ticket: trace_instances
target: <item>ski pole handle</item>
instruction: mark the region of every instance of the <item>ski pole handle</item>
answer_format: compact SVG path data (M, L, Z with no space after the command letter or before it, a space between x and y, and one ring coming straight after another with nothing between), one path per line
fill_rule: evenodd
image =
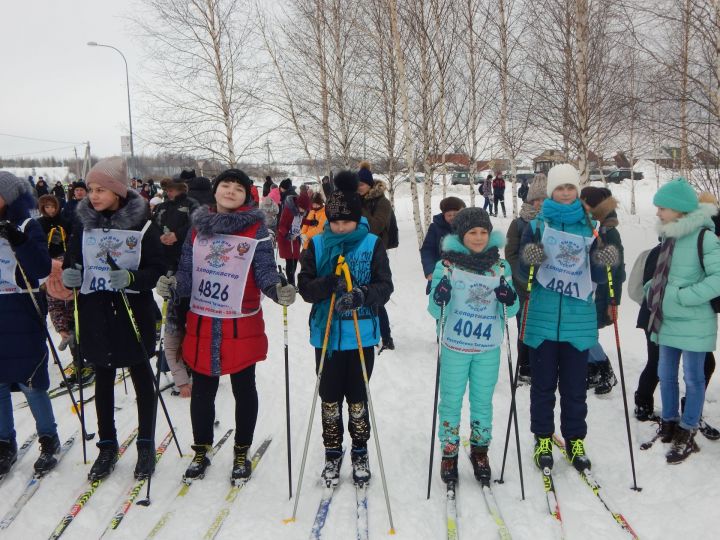
M280 265L278 265L278 270L280 278L281 284L283 287L287 285L288 283L287 279L284 274Z

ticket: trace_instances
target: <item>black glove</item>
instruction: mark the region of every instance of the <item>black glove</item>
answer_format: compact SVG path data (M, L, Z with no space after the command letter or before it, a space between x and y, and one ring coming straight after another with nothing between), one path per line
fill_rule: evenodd
M595 250L593 254L593 261L596 265L613 267L619 264L620 257L618 249L613 245L608 244Z
M18 229L14 224L9 221L2 221L0 224L0 237L5 238L9 242L12 247L17 247L24 243L27 239L27 234Z
M541 264L547 257L544 251L543 243L530 243L525 246L522 251L521 257L526 264L536 266Z
M354 287L351 291L347 291L337 298L335 304L335 309L338 313L342 313L353 310L356 310L363 306L366 294L366 289L365 291L360 287Z
M310 219L312 220L307 220L307 224L310 226L314 227L318 225L319 223L320 222L316 219Z
M509 307L513 305L517 297L516 293L513 290L508 284L506 280L502 278L500 284L498 287L494 289L497 301Z
M447 305L450 301L451 297L452 286L447 276L443 276L438 284L435 289L433 296L433 301L439 306Z

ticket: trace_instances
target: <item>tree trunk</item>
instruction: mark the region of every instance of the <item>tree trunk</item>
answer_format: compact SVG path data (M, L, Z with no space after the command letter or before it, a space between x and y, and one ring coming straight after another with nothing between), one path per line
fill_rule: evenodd
M589 36L589 23L588 0L576 0L576 24L577 58L576 66L577 78L577 112L578 134L578 166L580 173L580 185L585 185L588 181L589 174L588 165L589 141L589 115L588 90L588 58Z
M316 7L316 44L318 56L320 76L320 93L322 108L322 138L324 153L325 173L329 178L331 175L331 158L330 139L329 116L329 99L327 83L327 76L323 36L324 34L324 29L322 25L324 9L324 0L317 0Z

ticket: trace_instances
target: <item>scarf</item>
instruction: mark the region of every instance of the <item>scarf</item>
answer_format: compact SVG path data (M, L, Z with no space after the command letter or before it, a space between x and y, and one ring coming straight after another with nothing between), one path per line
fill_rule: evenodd
M547 199L543 202L542 209L543 218L549 221L556 222L566 225L580 222L585 218L586 214L585 210L578 198L572 204L565 204L559 203L551 199Z
M675 243L675 238L667 238L661 246L654 275L652 281L648 296L647 303L650 314L648 328L651 333L659 333L663 320L662 305L667 284L671 261Z
M497 247L493 246L479 253L463 253L456 251L443 251L441 254L441 259L446 260L455 265L474 272L480 274L487 272L499 261L499 251Z
M539 212L532 204L527 203L523 203L518 216L527 222L533 221Z

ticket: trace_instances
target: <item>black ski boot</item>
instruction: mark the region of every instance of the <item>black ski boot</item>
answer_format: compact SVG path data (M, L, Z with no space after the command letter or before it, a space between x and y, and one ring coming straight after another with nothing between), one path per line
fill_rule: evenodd
M236 444L234 447L234 457L231 475L231 482L233 485L237 485L246 480L251 476L252 470L252 466L251 462L248 458L249 446L245 445L241 446Z
M440 468L440 473L442 481L446 483L457 482L458 478L458 455L452 456L443 456L441 461Z
M662 420L659 432L660 436L661 443L671 443L674 439L675 432L678 428L678 421L670 421Z
M57 455L59 454L61 447L61 443L57 434L50 436L43 436L39 437L39 442L41 450L40 455L33 465L36 475L43 476L52 470L57 464Z
M328 487L338 485L340 469L343 455L343 450L340 448L325 448L325 466L320 476Z
M151 440L142 439L137 441L137 448L138 458L134 472L134 476L136 480L147 479L154 473L156 461L154 442Z
M567 441L569 446L566 450L570 459L571 463L578 472L582 472L587 469L591 469L591 463L585 452L583 439L577 438L572 438Z
M707 423L702 417L699 423L699 431L709 440L714 441L720 439L720 431Z
M111 440L105 440L97 443L99 454L92 466L87 478L92 482L106 478L114 470L118 457L118 445L117 441Z
M531 372L529 363L520 363L518 374L518 385L524 384L529 385L531 382Z
M635 405L634 414L637 420L642 422L649 421L653 421L657 418L654 413L654 404L652 400L647 400L639 396L638 392L635 392Z
M535 435L535 448L533 458L536 465L541 471L548 469L552 470L554 463L552 453L552 445L551 436Z
M598 363L598 381L595 387L594 391L596 395L601 395L608 394L617 383L618 382L609 359L606 357L604 361Z
M490 486L491 470L488 457L488 446L472 446L471 449L470 459L473 467L475 478L483 484Z
M11 469L13 465L17 460L17 444L15 440L0 440L0 476L6 475Z
M206 456L211 449L211 445L194 444L190 447L196 452L191 463L184 474L183 479L186 483L190 483L196 479L201 479L204 477L207 467L211 464L210 459Z
M586 385L587 389L591 389L596 387L600 381L600 375L599 364L596 362L588 362L588 368L587 372Z
M694 430L687 430L679 426L676 426L675 433L671 449L666 455L667 464L678 464L682 462L692 453L700 450L694 439L695 434Z
M368 483L371 477L367 448L364 447L360 448L353 448L351 452L351 457L353 472L352 471L353 480L356 484L363 485Z

